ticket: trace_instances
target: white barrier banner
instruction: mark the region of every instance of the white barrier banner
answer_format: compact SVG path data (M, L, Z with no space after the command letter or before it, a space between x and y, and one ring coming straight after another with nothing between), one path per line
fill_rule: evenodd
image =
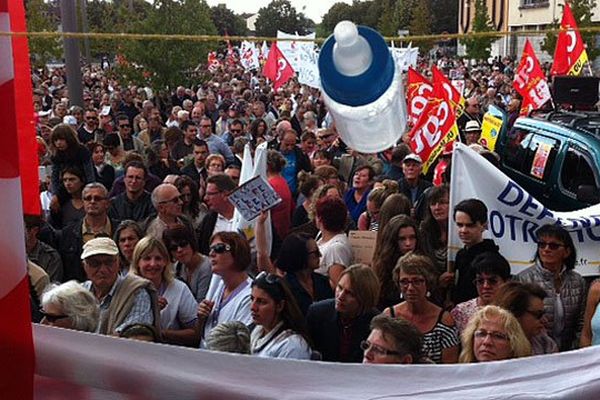
M514 400L579 399L598 399L600 395L600 348L594 347L571 352L490 363L456 365L365 365L272 359L212 352L83 333L40 325L33 325L36 353L35 400L48 400L69 398L78 400L115 399L174 399L181 400L215 399L224 400L245 399L302 400L327 399L331 400L398 399L424 400L473 399L487 400L505 398Z
M459 142L454 147L451 176L450 211L459 201L470 198L477 198L484 202L488 209L488 229L485 236L493 240L500 248L500 252L510 262L513 274L520 272L531 264L537 249L535 235L537 228L546 224L560 224L571 233L577 252L576 271L585 276L600 275L600 253L598 245L600 241L600 204L585 209L569 212L555 212L546 208L511 179L474 151ZM453 260L458 249L463 247L452 221L449 225L449 259Z
M304 41L286 40L284 41L278 41L277 46L284 55L291 65L295 72L299 71L301 62L299 49L302 48L306 51L314 50L314 41ZM310 39L314 40L316 37L316 33L303 36L296 34L290 34L277 30L277 39Z

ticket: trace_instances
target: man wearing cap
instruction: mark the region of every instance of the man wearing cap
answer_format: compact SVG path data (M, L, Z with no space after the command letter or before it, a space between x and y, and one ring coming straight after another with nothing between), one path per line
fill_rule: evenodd
M465 138L465 143L467 146L473 144L478 144L481 134L481 128L479 122L473 120L467 122L465 126L464 136Z
M85 274L81 266L80 257L84 243L98 237L112 237L115 229L118 225L118 221L112 220L108 217L109 202L107 189L99 182L87 184L82 191L82 198L85 215L62 229L58 235L58 244L59 253L62 257L64 276L64 281L75 279L79 281L85 281Z
M131 274L125 276L119 275L118 247L112 239L104 237L89 240L83 247L81 258L88 280L83 283L84 287L92 292L100 304L100 318L97 333L111 335L117 335L129 325L138 324L154 325L158 330L159 312L156 290L150 281Z
M421 177L422 167L422 161L419 155L412 153L404 158L402 166L404 177L399 182L399 192L407 196L411 202L413 211L413 215L415 209L422 198L424 191L432 185L431 182L425 180Z

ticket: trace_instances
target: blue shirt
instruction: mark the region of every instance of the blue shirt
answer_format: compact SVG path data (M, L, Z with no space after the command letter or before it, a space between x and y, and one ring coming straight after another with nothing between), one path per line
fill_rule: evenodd
M296 174L297 168L297 161L296 152L292 151L286 154L283 154L286 160L286 165L282 171L282 175L285 179L292 194L295 194L297 191L297 178Z
M370 188L364 193L359 202L356 202L354 195L356 191L354 188L350 188L344 197L344 201L353 220L357 223L360 216L366 209L367 199L369 194L371 190Z

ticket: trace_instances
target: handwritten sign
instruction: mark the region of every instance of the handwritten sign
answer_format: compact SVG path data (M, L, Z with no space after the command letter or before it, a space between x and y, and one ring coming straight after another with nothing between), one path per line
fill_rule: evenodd
M261 212L272 208L279 204L282 200L270 185L260 176L256 176L239 187L229 194L228 199L240 213L246 221L251 221L257 217Z
M355 263L361 263L369 265L371 264L375 248L377 232L373 231L349 231L349 241L353 250Z

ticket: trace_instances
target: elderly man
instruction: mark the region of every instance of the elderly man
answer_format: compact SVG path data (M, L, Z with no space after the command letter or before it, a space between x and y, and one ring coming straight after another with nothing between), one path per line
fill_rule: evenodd
M181 194L175 186L169 183L163 183L155 188L151 196L152 204L157 211L158 215L149 222L146 231L146 235L151 236L162 241L162 233L168 228L182 222L182 207L183 203L181 198Z
M130 161L125 165L124 176L125 192L116 196L111 199L111 206L109 210L109 216L114 219L119 221L128 220L141 221L156 213L152 203L150 193L145 190L146 177L148 172L146 167L141 161Z
M423 339L423 335L409 322L401 318L394 318L381 314L372 319L371 324L371 332L366 340L361 343L361 347L364 352L363 363L370 364L411 364L423 362L423 357L421 351Z
M312 168L312 165L307 155L297 145L297 134L293 129L289 129L283 134L279 149L278 149L284 157L286 161L286 164L282 172L282 176L286 179L287 185L295 198L297 195L297 177L299 172L302 171L310 172Z
M200 120L199 127L200 129L199 133L198 138L203 140L207 143L209 150L210 154L220 154L226 159L226 164L230 163L234 161L234 156L231 150L224 140L212 133L212 122L210 118L203 116Z
M411 203L414 210L419 204L426 189L432 186L432 183L424 179L421 175L423 163L419 155L412 153L405 157L402 163L402 168L404 176L399 182L399 192L407 196Z
M156 289L152 285L150 281L131 274L124 276L119 274L118 248L113 240L105 237L89 240L84 246L81 257L88 280L83 283L84 287L92 292L100 304L100 319L97 332L101 334L117 335L125 328L134 324L141 324L154 325L158 330L160 320Z
M115 229L118 225L118 221L112 220L108 217L109 202L107 189L100 183L90 183L85 186L82 192L82 197L85 215L60 231L58 236L59 248L59 253L62 257L64 274L64 281L75 279L81 281L85 280L85 274L81 266L80 257L83 245L87 242L98 237L112 237Z

